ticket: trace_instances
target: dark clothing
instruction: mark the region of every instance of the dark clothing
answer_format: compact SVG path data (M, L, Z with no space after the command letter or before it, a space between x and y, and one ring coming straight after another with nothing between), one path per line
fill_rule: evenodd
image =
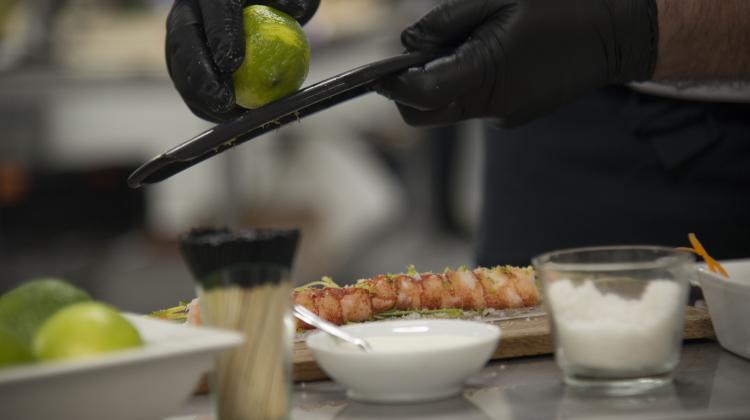
M549 250L572 247L615 244L650 244L672 246L688 246L688 232L694 232L714 257L724 259L750 256L750 104L726 104L666 99L638 93L624 87L609 87L597 91L533 123L511 130L488 128L485 144L483 202L477 254L479 265L513 264L527 265L533 256Z

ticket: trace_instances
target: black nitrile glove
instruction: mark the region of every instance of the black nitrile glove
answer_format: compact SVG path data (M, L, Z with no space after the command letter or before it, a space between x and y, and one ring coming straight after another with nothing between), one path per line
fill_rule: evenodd
M288 14L303 24L309 20L318 8L319 0L281 0L259 1L227 0L175 0L167 20L166 51L166 61L169 74L176 88L192 112L201 118L215 122L225 121L239 114L245 110L235 105L234 89L231 75L243 62L245 50L245 38L243 24L242 9L249 4L262 4L275 8Z
M447 0L402 33L402 42L408 50L434 49L440 47L455 47L453 53L419 68L413 68L383 82L378 88L378 92L396 101L406 123L417 126L446 124L472 118L494 118L503 127L513 127L529 121L599 87L609 84L649 79L654 71L657 50L657 20L655 0Z

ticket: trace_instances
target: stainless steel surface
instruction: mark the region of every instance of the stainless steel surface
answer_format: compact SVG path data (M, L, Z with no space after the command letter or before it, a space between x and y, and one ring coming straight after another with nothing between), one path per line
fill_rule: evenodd
M353 336L329 322L321 318L301 305L294 305L294 315L299 319L329 334L335 338L351 343L366 352L372 351L370 344L362 338Z
M292 417L299 420L368 419L481 419L540 420L563 419L647 419L651 420L694 419L750 419L750 362L723 350L715 341L684 344L681 362L677 370L674 385L638 397L605 397L577 394L561 382L561 374L552 357L546 356L494 362L470 379L462 396L438 402L414 405L371 405L347 401L343 388L329 381L296 384ZM198 396L190 400L176 420L211 420L208 396Z

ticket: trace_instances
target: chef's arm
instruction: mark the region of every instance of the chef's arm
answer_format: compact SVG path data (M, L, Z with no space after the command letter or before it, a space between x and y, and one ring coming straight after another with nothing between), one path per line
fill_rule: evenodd
M452 52L421 67L414 68L383 81L378 87L378 92L395 101L406 123L419 126L447 124L472 118L492 119L503 127L511 128L531 121L601 87L655 79L690 79L695 80L740 79L750 80L750 0L447 0L402 32L402 42L408 50L452 48Z
M657 61L653 78L657 80L718 80L723 79L750 80L750 0L657 0L659 36Z

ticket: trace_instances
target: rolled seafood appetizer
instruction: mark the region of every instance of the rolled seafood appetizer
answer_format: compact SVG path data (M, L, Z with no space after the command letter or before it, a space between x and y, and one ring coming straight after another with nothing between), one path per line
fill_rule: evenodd
M340 286L327 277L294 289L292 296L293 302L303 306L322 318L337 325L375 320L395 314L406 314L416 311L481 311L485 309L511 309L537 306L541 300L532 267L497 266L490 268L479 267L472 269L462 267L455 270L447 269L443 273L417 272L411 267L406 273L378 275L372 278L362 279L351 285ZM201 324L201 319L198 299L194 299L191 303L154 313L158 317L173 319L184 318L191 324ZM297 329L310 329L314 327L297 320Z
M394 311L408 311L452 309L480 311L486 308L507 309L534 306L541 302L532 267L499 266L490 268L446 270L442 273L406 273L391 275L379 275L369 279L361 279L354 285L342 287L333 286L298 288L293 293L294 303L305 307L320 317L338 325L354 322L363 322L376 319L377 315ZM304 329L313 328L300 321L298 327Z

